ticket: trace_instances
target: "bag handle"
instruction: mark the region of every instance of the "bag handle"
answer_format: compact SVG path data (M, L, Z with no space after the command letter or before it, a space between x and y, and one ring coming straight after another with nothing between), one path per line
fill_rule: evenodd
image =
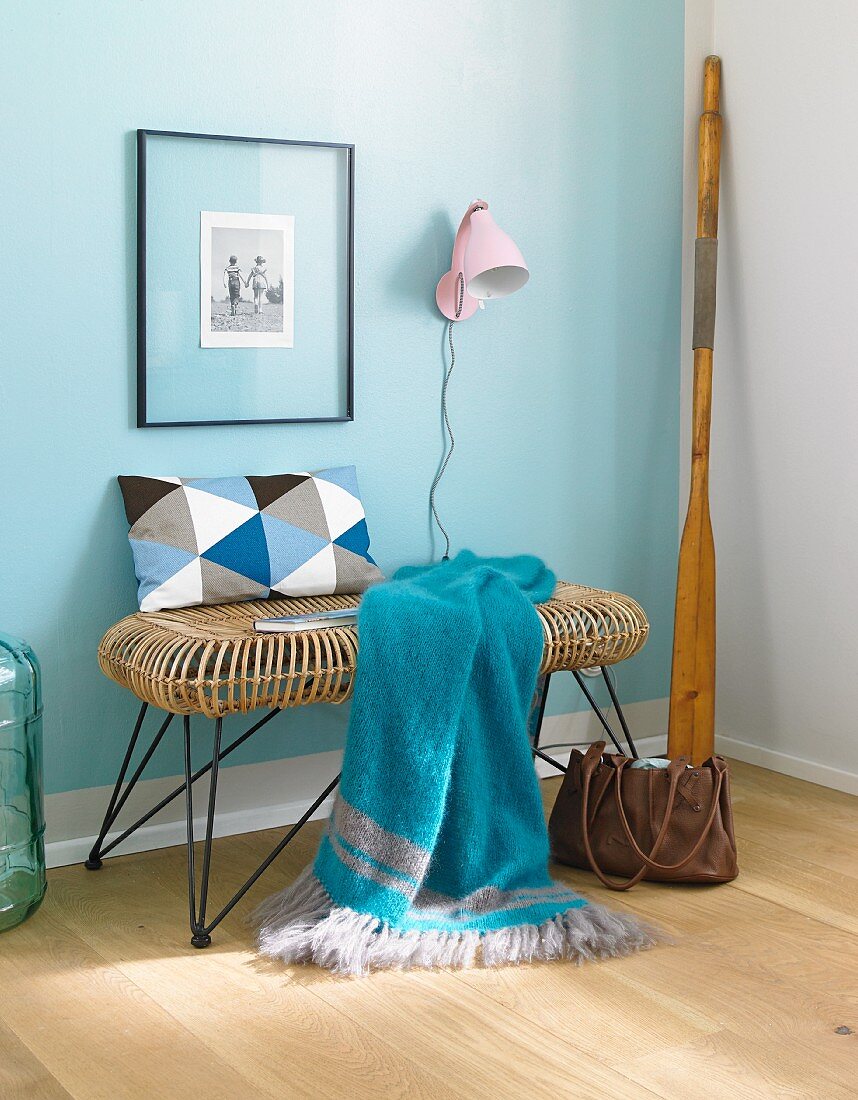
M592 870L607 888L619 892L629 890L641 880L648 869L647 862L643 862L641 868L630 878L622 883L609 879L598 864L593 853L589 835L588 810L591 780L594 773L600 762L605 746L605 742L596 742L589 747L581 762L582 786L581 815L582 838L585 851ZM671 766L669 770L671 784L668 797L668 803L659 833L651 850L650 858L656 855L666 836L674 806L679 779L685 764L682 769ZM628 759L623 757L617 768L614 780L619 787L621 771Z
M665 814L657 837L648 855L641 851L630 830L621 795L621 778L623 769L629 762L627 758L620 758L613 779L616 784L616 795L619 813L627 838L633 850L642 861L642 866L632 877L624 882L617 882L608 878L599 866L592 851L589 833L589 810L590 787L593 775L600 762L606 742L597 742L589 747L581 762L582 784L582 837L586 854L592 870L607 888L617 891L628 890L639 882L649 868L664 872L672 872L680 869L693 859L710 833L719 804L725 769L713 758L713 769L718 775L709 814L697 841L688 855L679 863L672 865L660 864L654 859L664 841L674 811L679 780L686 770L686 758L679 758L668 765L668 772L671 782Z
M621 791L621 773L628 761L624 759L618 763L616 781L616 799L619 815L628 841L635 854L644 862L644 867L664 873L679 871L689 863L697 854L710 833L719 804L721 789L723 782L723 770L713 763L713 769L717 775L716 784L708 814L697 841L687 855L676 864L664 864L657 862L654 858L659 845L655 844L649 855L645 854L640 848L633 835L628 822ZM686 770L686 758L681 757L669 764L669 769L675 769L676 779L671 788L671 799L665 815L666 822L671 815L678 777Z
M606 767L604 781L596 789L594 798L590 796L589 818L591 825L610 786L613 777L610 769ZM582 761L582 776L584 765L583 761L589 760L588 767L594 775L603 754L607 742L597 742L588 747Z

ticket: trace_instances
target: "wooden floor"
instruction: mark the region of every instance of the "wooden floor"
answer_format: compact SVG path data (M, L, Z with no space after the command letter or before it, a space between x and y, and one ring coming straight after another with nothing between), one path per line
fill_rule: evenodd
M653 918L677 937L677 945L595 965L547 964L491 972L379 974L363 980L339 980L315 968L275 968L257 961L241 914L228 920L207 951L187 945L184 850L177 848L113 859L97 874L73 867L51 872L48 898L34 918L0 938L0 1097L208 1100L262 1097L365 1098L648 1097L683 1098L804 1097L819 1100L858 1095L858 799L745 765L736 765L734 797L742 872L735 884L719 887L638 887L629 895L607 897L588 874L560 871L558 875L599 899ZM251 834L217 841L212 904L226 898L272 844L274 834ZM321 826L308 827L252 897L252 902L288 881L310 857ZM549 803L559 784L542 784Z

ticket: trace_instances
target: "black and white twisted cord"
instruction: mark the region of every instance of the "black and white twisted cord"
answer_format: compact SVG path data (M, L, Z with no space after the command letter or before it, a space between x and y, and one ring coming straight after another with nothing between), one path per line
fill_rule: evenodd
M436 491L449 463L455 448L455 439L448 416L447 393L450 379L455 363L455 350L453 338L453 327L462 312L464 289L464 277L460 271L457 279L458 289L458 300L454 319L449 320L448 331L448 340L450 351L450 364L445 374L442 386L441 405L444 424L449 441L449 447L445 439L444 456L430 488L429 501L432 515L445 540L445 550L442 560L449 560L450 546L449 535L439 516L435 501Z

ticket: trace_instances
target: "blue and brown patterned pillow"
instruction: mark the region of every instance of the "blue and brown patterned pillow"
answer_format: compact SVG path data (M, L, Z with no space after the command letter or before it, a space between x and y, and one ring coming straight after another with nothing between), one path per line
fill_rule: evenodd
M275 597L359 593L383 577L369 553L369 537L354 466L318 471L265 476L202 478L120 476L137 579L139 607L144 611Z

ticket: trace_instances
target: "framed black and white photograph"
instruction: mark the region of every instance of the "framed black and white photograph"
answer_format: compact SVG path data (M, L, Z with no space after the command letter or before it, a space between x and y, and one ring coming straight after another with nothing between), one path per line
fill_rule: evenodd
M137 422L140 427L246 423L347 421L353 419L353 309L354 147L348 144L138 130L138 275Z
M200 216L200 344L204 348L293 347L294 216L290 215L247 214L203 211Z

